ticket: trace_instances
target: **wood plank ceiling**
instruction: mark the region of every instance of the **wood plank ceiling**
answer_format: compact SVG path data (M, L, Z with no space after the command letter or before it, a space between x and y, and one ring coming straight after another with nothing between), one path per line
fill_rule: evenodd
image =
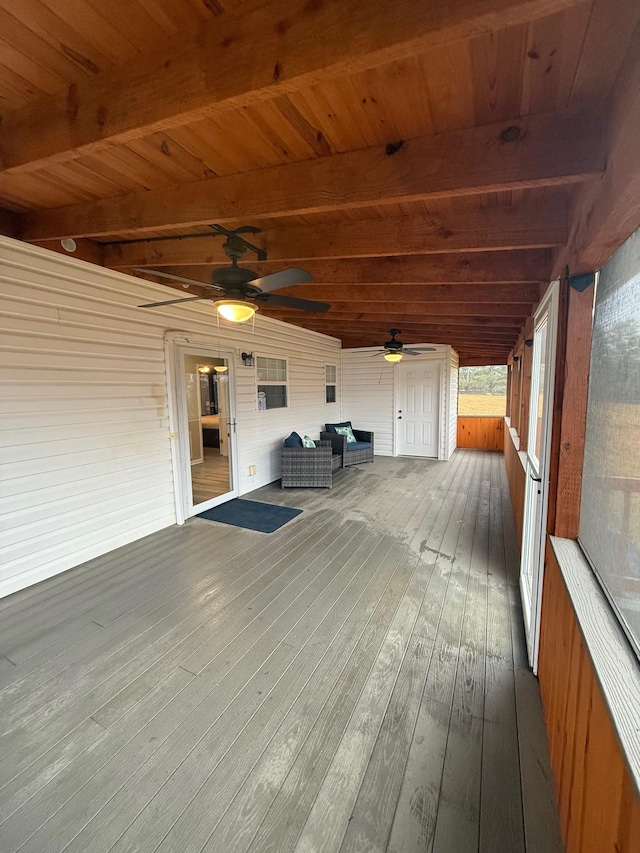
M448 3L419 0L109 0L0 0L0 231L59 250L61 237L75 237L78 256L124 271L146 266L208 282L212 267L226 263L219 238L208 234L210 223L261 228L254 242L267 249L267 262L243 261L260 274L299 264L313 273L315 283L278 292L332 302L331 310L322 316L263 306L260 312L341 338L344 346L380 345L392 326L402 328L404 342L450 343L459 351L462 364L505 362L551 275L574 225L576 195L601 181L607 164L610 99L622 68L636 48L640 6L636 0L452 0Z

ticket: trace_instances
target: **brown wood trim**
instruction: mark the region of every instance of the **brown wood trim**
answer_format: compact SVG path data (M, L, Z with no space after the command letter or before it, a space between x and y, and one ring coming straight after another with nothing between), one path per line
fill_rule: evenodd
M504 457L514 519L519 546L522 547L525 484L526 480L524 468L522 464L510 430L505 425L504 434Z
M458 416L457 425L457 446L463 448L502 452L504 447L504 417L472 416Z
M539 666L538 671L563 838L567 853L632 853L637 850L637 840L640 836L640 801L628 770L588 653L553 549L548 546L544 581Z

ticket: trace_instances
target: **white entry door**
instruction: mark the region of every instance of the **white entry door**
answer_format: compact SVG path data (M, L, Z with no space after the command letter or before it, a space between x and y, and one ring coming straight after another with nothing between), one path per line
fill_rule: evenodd
M527 450L525 496L520 581L524 621L529 660L533 672L537 673L537 666L548 498L549 476L549 456L551 437L557 324L558 282L552 282L534 317L534 327Z
M398 387L396 421L396 433L397 437L396 450L399 455L431 457L438 457L439 430L440 364L436 362L403 360L398 366Z

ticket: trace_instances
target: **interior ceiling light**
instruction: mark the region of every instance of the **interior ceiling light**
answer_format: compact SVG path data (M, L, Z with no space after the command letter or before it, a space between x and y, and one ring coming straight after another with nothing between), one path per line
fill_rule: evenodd
M394 362L395 363L401 361L402 357L403 357L402 353L393 353L392 352L384 354L384 359L390 362Z
M210 367L208 366L200 366L198 369L200 373L206 374L210 372Z
M229 366L225 365L214 365L214 370L218 373L223 373L227 371Z
M63 238L61 241L61 245L69 254L75 251L77 247L76 241L72 238Z
M221 300L216 300L213 304L216 311L223 318L231 322L238 323L246 322L252 318L258 307L246 301L230 299L223 299Z

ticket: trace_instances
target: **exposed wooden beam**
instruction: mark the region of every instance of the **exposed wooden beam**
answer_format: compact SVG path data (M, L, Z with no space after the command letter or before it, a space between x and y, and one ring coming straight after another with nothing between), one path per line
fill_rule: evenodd
M103 265L103 250L101 244L92 240L80 238L76 240L76 247L74 251L70 253L63 248L60 241L37 242L36 244L51 251L66 255L98 265Z
M490 285L497 288L510 287L533 287L546 288L549 282L550 254L548 250L533 250L528 252L483 252L445 255L441 254L395 258L383 257L375 259L349 259L322 261L304 261L304 268L313 275L316 284L324 283L330 286L347 286L351 293L351 287L374 285L436 287L456 287L464 285L474 288ZM210 283L212 266L165 267L163 271L205 283ZM260 277L281 270L286 262L248 263ZM120 268L127 273L130 268Z
M370 308L376 311L381 303L391 303L400 299L404 303L419 303L421 311L427 311L432 303L482 303L515 304L522 303L526 306L536 305L540 298L541 284L478 285L454 285L388 284L354 285L312 284L285 288L276 292L280 295L288 295L328 302L337 305L343 305L347 299L349 304L356 304L366 310Z
M439 327L446 326L464 329L468 334L470 330L484 330L489 334L494 330L503 330L511 334L515 331L516 335L522 324L519 317L495 318L452 314L440 316L426 316L422 322L410 317L404 317L402 324L403 334L409 334L414 330L420 330L426 327ZM272 312L266 316L272 316L285 322L296 324L313 324L325 328L336 328L340 325L350 325L367 330L380 329L385 335L391 327L397 327L400 320L398 314L366 314L350 315L329 319L323 318L319 315L309 315L298 312L285 315Z
M518 328L514 326L498 326L486 327L472 322L467 324L450 322L439 324L426 323L422 324L403 324L401 339L405 342L409 340L418 341L420 335L429 334L458 334L467 339L480 335L487 338L503 338L512 342L516 340L518 333ZM363 333L368 335L373 333L379 336L383 336L386 341L389 337L389 324L382 321L355 322L347 320L331 324L311 318L287 319L283 322L310 328L339 331L343 334L349 332L353 334Z
M290 215L305 215L327 211L519 189L570 184L601 174L605 166L602 124L605 119L603 109L593 105L583 112L534 115L481 127L453 131L409 141L391 157L382 146L228 176L52 210L39 211L23 216L23 237L29 241L59 238L65 236L99 236L205 225L212 222L247 221Z
M321 315L322 319L329 321L350 317L355 320L364 319L369 316L394 317L400 315L418 322L422 320L427 321L431 318L439 316L476 316L482 318L525 318L529 312L526 305L520 304L488 303L478 303L467 301L455 303L409 302L403 299L399 299L389 302L378 302L361 306L356 302L332 302L330 311ZM276 311L283 316L300 315L295 309L280 308L263 305L260 310Z
M39 168L56 161L91 152L210 115L245 106L306 87L338 75L350 74L414 55L428 49L486 32L529 22L577 4L581 0L452 0L446 3L417 3L412 0L366 0L310 2L306 0L274 0L256 8L241 6L202 26L196 33L172 38L168 46L91 80L74 83L69 89L32 104L5 120L5 133L0 151L3 169L17 170L28 165Z
M317 279L339 283L343 281L423 281L432 268L436 281L490 280L550 280L552 258L546 249L534 251L537 247L565 245L568 235L566 206L560 202L541 205L526 205L475 210L456 213L443 212L426 216L404 217L326 225L267 228L253 240L268 252L268 262L263 265L254 263L248 255L244 263L261 274L274 271L271 264L285 262L304 262ZM204 237L184 238L104 245L105 265L116 268L204 265L208 266L228 264L220 238ZM313 261L356 258L361 262L346 266L326 263L315 270L309 268L309 261ZM382 267L379 260L365 264L366 258L379 258L389 256ZM504 249L528 249L532 251L505 254ZM484 257L476 257L476 252L489 253ZM206 269L204 280L208 280L210 269ZM397 256L416 256L413 264L408 257Z

